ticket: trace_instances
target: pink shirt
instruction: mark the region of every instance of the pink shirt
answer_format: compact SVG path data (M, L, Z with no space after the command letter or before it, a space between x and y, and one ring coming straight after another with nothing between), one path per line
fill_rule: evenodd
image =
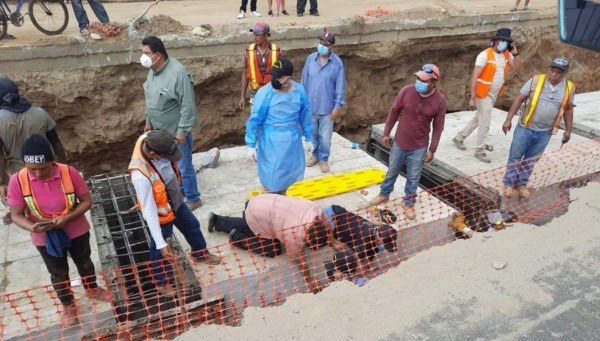
M248 225L253 232L261 237L270 239L277 238L284 244L287 254L292 258L297 258L304 248L305 242L305 231L309 224L313 223L317 217L323 217L323 210L318 205L311 201L283 196L275 194L264 194L251 198L245 211L245 218Z
M65 207L64 193L60 176L60 171L57 165L54 165L54 175L48 180L38 180L32 174L28 172L29 178L31 183L32 191L35 194L38 206L42 212L49 215L62 213ZM18 178L18 172L11 176L8 187L8 205L18 207L26 207L27 205L24 199ZM71 239L81 236L90 230L89 224L85 216L83 215L68 223L65 227L64 230ZM81 196L90 193L87 185L82 177L74 167L69 166L69 171L76 195ZM30 232L33 245L38 246L45 246L45 233L36 233ZM34 222L38 221L36 217L29 215L28 218Z

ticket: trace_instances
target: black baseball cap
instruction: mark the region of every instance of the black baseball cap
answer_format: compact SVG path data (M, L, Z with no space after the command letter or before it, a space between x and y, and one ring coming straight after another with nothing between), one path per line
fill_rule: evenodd
M382 225L378 230L379 238L382 240L384 248L389 252L397 252L397 245L398 231L392 227L388 225Z
M276 61L275 62L272 66L270 71L270 75L274 78L277 79L281 78L285 76L292 76L294 68L292 63L288 59L284 58L281 59Z
M324 264L327 273L327 277L331 280L335 279L334 273L336 270L344 273L350 275L354 273L357 269L357 265L356 258L352 249L348 249L344 251L339 251L335 253L331 261Z
M152 130L147 133L146 141L148 148L160 155L160 156L168 159L171 161L175 162L179 160L183 157L183 153L180 151L178 143L174 136L167 131L162 129L158 129L156 130Z

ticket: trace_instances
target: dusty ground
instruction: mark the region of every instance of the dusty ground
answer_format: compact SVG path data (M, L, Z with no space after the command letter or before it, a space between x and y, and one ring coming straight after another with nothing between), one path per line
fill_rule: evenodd
M569 212L544 226L514 224L504 231L475 234L473 239L459 241L423 252L373 280L364 287L357 287L349 282L336 282L317 295L303 294L292 296L282 306L270 308L246 308L242 325L237 327L211 325L192 330L181 336L177 340L195 340L201 337L215 340L452 340L595 340L600 332L598 323L600 304L600 269L597 264L600 259L600 230L592 222L600 219L599 183L590 183L585 187L571 191ZM505 269L497 270L491 265L495 262L506 263Z
M142 87L147 72L134 62L128 65L46 72L21 72L14 70L0 70L17 80L25 96L36 105L44 107L58 121L58 131L63 140L71 162L88 174L94 174L122 169L128 160L130 148L141 131L144 118L144 101ZM396 94L401 87L413 81L413 73L422 63L435 62L443 72L439 87L447 96L450 111L466 109L467 85L475 55L484 48L490 32L482 32L450 39L431 38L398 42L392 41L358 45L344 45L343 35L339 37L337 52L345 62L348 81L346 106L335 128L342 134L360 142L366 142L371 124L383 121ZM368 25L372 22L396 22L401 19L445 18L480 13L506 13L514 2L507 0L491 3L483 0L441 1L378 1L376 6L369 0L355 1L332 0L320 3L320 17L305 16L301 18L294 15L292 1L287 7L290 17L266 17L266 1L259 1L259 11L265 15L262 19L272 24L274 42L279 39L278 32L285 32L286 28L341 24ZM230 56L208 57L184 61L196 80L196 94L202 125L195 133L197 152L216 146L243 144L243 133L248 112L237 110L243 46L238 53ZM202 0L163 2L149 10L150 23L140 26L141 32L167 34L169 38L190 33L193 27L203 24L212 25L212 37L225 37L245 32L256 18L235 19L238 4ZM600 80L588 71L598 66L598 55L558 43L555 26L521 30L516 23L514 36L526 61L525 68L520 74L510 74L507 98L499 100L498 106L507 107L517 89L533 72L545 70L550 59L556 55L567 55L573 60L572 77L580 86L580 91L600 90ZM29 22L22 28L8 28L19 39L2 41L2 46L30 44L24 51L39 44L80 44L76 23L72 20L64 36L47 37L36 31ZM112 20L125 24L142 13L150 2L105 4ZM288 49L284 51L299 70L311 49ZM541 12L556 11L556 1L540 0L532 3L532 10Z

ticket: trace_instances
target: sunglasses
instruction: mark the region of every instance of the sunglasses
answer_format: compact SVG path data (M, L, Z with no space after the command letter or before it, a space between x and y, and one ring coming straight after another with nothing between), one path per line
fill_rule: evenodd
M433 75L437 78L438 77L439 77L438 73L434 70L434 66L431 64L426 64L422 66L421 65L420 71L422 71L428 74Z

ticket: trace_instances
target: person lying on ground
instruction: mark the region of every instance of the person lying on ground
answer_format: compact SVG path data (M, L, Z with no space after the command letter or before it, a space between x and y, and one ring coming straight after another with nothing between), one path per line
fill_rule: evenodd
M330 261L324 263L324 265L328 279L333 282L345 279L350 281L359 286L362 286L368 283L369 278L357 276L357 263L355 254L350 248L343 251L336 251Z

